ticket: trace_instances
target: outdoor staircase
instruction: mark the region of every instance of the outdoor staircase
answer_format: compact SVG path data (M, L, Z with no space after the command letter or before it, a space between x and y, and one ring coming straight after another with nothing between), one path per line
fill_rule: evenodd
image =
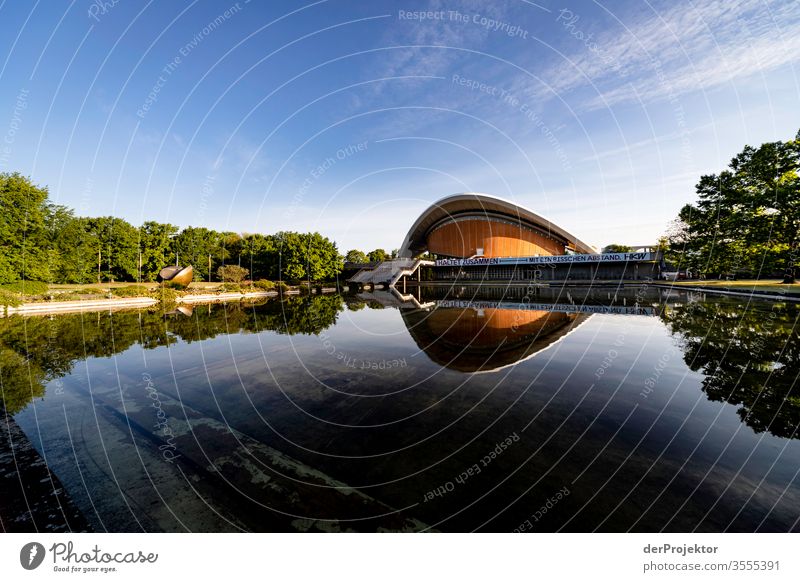
M360 270L352 277L348 279L348 283L369 284L386 284L391 288L402 276L412 276L422 264L431 264L433 262L416 259L404 258L400 258L381 262L380 264L373 268L365 268Z

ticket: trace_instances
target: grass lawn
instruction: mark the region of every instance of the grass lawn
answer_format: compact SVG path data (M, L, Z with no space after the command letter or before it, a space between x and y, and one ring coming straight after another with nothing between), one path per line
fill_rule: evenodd
M700 281L688 281L664 282L664 283L690 287L696 286L703 287L711 287L734 291L746 292L751 290L778 293L783 293L800 294L800 284L784 284L779 280L735 280L731 281L717 280L704 280Z

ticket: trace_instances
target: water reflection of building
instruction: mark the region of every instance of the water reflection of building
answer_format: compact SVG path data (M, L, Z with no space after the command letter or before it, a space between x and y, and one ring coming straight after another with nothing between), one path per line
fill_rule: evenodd
M482 372L495 371L522 361L547 348L588 318L587 314L515 309L499 303L492 307L469 306L463 307L438 307L429 311L421 309L403 309L401 314L411 336L417 344L434 362L447 368L463 372Z
M414 341L437 364L463 372L483 372L501 369L531 357L552 345L594 314L638 315L653 316L659 312L650 304L641 304L642 291L631 288L614 290L598 289L570 290L547 288L527 288L503 286L423 286L414 287L404 294L394 289L388 292L361 293L360 297L398 307Z

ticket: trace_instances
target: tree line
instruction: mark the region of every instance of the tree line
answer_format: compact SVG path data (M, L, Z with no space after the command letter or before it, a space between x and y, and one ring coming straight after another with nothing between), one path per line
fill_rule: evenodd
M251 279L324 281L333 279L342 271L344 259L335 243L317 232L304 233L284 231L273 234L243 234L191 226L181 229L172 224L148 221L138 227L118 217L81 217L68 207L50 202L47 189L33 184L30 179L18 173L0 173L0 243L4 251L0 254L0 285L22 280L55 283L87 283L105 281L155 281L160 270L170 264L193 265L196 280L207 281L222 279L218 275L220 266L235 265L246 270ZM390 255L378 248L367 255L357 250L348 251L348 257L383 260Z
M785 283L794 283L798 275L798 235L800 228L800 130L793 140L764 143L758 147L747 146L731 160L728 168L718 173L702 176L696 186L698 202L683 206L667 235L669 246L667 259L682 269L718 277L733 275L751 278L783 277Z
M346 263L361 264L372 262L379 262L397 258L399 253L399 249L393 249L390 253L381 248L379 248L372 251L365 253L359 250L355 249L348 251L345 256Z

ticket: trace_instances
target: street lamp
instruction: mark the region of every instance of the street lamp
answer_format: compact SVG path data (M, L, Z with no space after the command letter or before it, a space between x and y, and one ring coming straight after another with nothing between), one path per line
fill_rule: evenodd
M175 249L176 259L175 266L179 266L179 260L177 244L176 243ZM178 235L178 233L168 234L168 238L173 239L175 239Z

